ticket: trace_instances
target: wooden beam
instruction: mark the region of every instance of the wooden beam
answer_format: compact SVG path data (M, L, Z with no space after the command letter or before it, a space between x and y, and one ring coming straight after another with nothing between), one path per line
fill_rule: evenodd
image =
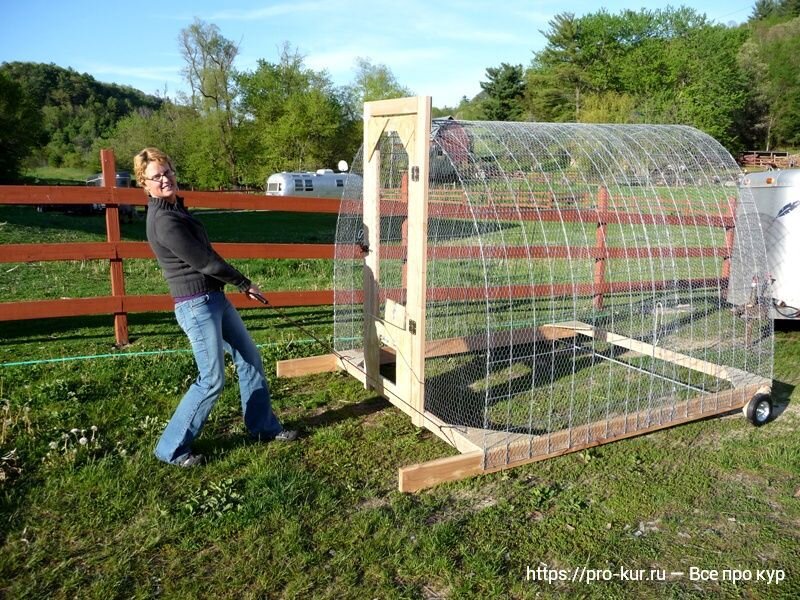
M101 149L102 179L103 187L111 191L112 201L116 201L114 190L116 179L115 157L111 149ZM120 298L125 296L125 281L122 259L116 256L111 258L109 268L112 296ZM119 208L117 204L107 204L105 212L107 242L113 244L119 243L121 239ZM114 313L115 346L119 347L128 346L129 340L127 314L122 310Z
M276 366L276 376L283 377L287 378L327 372L334 372L339 370L339 358L334 354L323 355L277 361Z
M414 492L449 481L457 481L478 475L483 473L483 452L479 450L470 453L434 460L419 464L414 464L399 468L398 473L398 487L400 492Z
M406 315L408 322L404 347L408 352L402 365L398 364L398 384L403 373L403 391L408 394L407 400L413 408L412 424L424 427L426 329L428 218L429 166L432 104L430 96L420 96L415 99L416 107L414 116L408 118L414 133L413 142L408 149L410 175L408 181L408 254L407 258Z
M355 354L351 351L339 354L328 354L309 357L282 360L276 362L277 376L288 378L326 372L333 372L346 369L340 356L344 357L346 361L354 362L363 360L363 353ZM380 352L380 364L389 364L396 361L395 353L383 347Z
M513 441L500 447L488 448L484 458L484 452L480 450L461 455L406 466L399 469L399 489L403 492L414 492L448 481L454 481L481 474L495 472L583 450L604 444L641 435L699 419L713 416L741 408L761 389L763 383L701 396L657 410L656 414L646 411L599 421L547 435L535 436L512 434ZM531 455L533 445L538 445L542 448ZM487 430L475 430L491 434L500 433Z
M147 205L147 200L141 189L131 188L109 188L75 185L77 186L0 186L0 204L25 205L41 205L64 204L76 205L87 204L124 204Z
M110 188L83 186L0 186L0 204L23 205L84 204L118 204L147 205L147 200L140 188ZM247 210L263 210L308 213L319 213L338 214L340 202L337 198L299 197L232 192L208 192L187 190L180 193L188 207L200 207Z
M743 370L725 365L721 365L693 357L631 338L603 330L581 322L576 321L555 324L556 326L566 329L572 328L578 334L598 339L617 346L622 347L645 356L649 356L721 379L727 380L737 386L763 379L758 376Z
M515 344L534 343L538 341L574 338L577 332L573 329L559 327L555 325L545 325L540 327L519 329L511 331L496 332L489 336L485 334L481 335L475 335L428 341L426 345L426 358L453 355L484 350L488 348L505 347Z
M364 103L364 118L377 117L387 117L403 115L412 115L417 113L418 109L417 97L408 97L388 100L373 101Z

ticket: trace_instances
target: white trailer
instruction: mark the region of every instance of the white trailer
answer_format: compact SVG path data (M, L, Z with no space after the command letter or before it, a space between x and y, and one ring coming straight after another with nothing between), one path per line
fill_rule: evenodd
M742 178L740 188L742 194L751 194L765 241L769 271L759 282L755 276L753 283L755 294L763 299L773 319L800 319L800 277L796 274L800 257L800 168L768 171L750 174Z
M357 186L360 192L363 179L357 174L345 172L335 172L330 169L320 169L315 172L283 172L270 175L267 180L266 195L285 196L332 197L341 198L346 187Z

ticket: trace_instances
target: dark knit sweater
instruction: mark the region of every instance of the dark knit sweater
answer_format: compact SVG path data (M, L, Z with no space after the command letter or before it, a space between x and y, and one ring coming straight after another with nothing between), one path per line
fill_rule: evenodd
M211 291L221 291L226 283L234 285L241 291L246 291L251 286L251 281L229 264L213 250L203 225L187 211L181 198L177 198L174 204L162 199L149 197L146 229L148 241L159 263L173 298L184 297Z

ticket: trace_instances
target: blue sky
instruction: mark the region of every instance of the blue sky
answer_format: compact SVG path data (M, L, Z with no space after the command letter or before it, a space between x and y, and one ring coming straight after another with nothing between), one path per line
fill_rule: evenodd
M505 63L529 65L533 51L540 50L546 41L540 32L557 13L570 12L579 15L595 12L603 6L612 14L624 9L660 8L662 3L622 0L607 0L603 3L573 0L432 0L327 0L262 1L250 0L206 0L142 3L113 0L99 2L60 0L0 0L0 61L26 61L52 63L90 74L100 81L130 85L145 92L172 95L186 87L181 74L183 63L177 43L178 33L196 17L219 26L222 35L240 45L236 68L254 70L258 58L276 63L282 44L287 41L304 55L307 66L328 71L334 83L342 85L354 80L354 58L363 57L388 66L401 84L422 95L431 95L435 106L455 105L463 95L471 97L480 91L479 82L485 79L485 68ZM688 6L721 24L744 22L751 13L755 0L690 0L673 4Z

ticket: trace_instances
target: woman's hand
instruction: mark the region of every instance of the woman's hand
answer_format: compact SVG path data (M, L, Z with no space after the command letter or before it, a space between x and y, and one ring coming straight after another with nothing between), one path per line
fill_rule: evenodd
M256 299L260 296L264 297L261 289L255 284L251 283L250 287L245 291L245 294L252 299Z

